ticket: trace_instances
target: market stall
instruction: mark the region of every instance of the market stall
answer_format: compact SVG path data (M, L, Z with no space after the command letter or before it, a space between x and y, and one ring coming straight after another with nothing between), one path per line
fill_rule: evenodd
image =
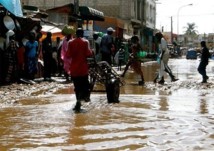
M43 40L46 36L47 32L51 32L52 34L52 41L56 41L56 38L59 37L60 37L61 40L64 36L62 34L62 29L59 28L55 26L51 25L42 25L42 29L41 30L42 34L42 38L39 40Z

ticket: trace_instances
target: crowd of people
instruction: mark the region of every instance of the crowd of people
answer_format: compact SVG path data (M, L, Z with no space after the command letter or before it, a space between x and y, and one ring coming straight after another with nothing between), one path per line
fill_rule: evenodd
M118 70L122 70L121 67L124 63L125 67L121 77L125 77L127 71L131 66L137 75L139 75L142 80L137 83L140 85L144 85L145 81L141 63L142 63L140 53L143 49L140 43L140 39L137 35L133 35L130 42L129 58L126 65L124 61L124 54L125 52L123 43L116 49L115 41L113 37L114 29L109 27L106 34L101 37L95 32L93 36L95 44L95 48L92 52L89 41L83 37L84 31L81 27L74 31L73 29L64 33L64 38L61 40L58 36L54 46L52 39L52 35L49 31L43 40L40 40L42 36L41 33L30 32L27 37L28 39L26 43L16 37L15 31L9 30L6 34L5 50L0 49L0 85L7 84L14 82L23 82L23 79L28 80L34 80L36 75L38 72L39 59L43 70L43 75L44 81L51 81L51 77L56 75L65 77L67 81L72 81L74 84L75 93L77 102L73 110L80 111L81 109L81 101L90 102L90 87L88 79L89 68L87 62L87 57L95 56L98 61L106 61L111 67L113 64L113 59L117 53L118 61ZM172 83L178 80L174 75L168 65L168 61L170 56L166 41L162 33L158 31L155 35L158 46L158 56L157 60L159 64L159 70L154 79L154 83L164 84L164 71L170 75ZM201 61L198 68L198 72L202 75L202 83L206 83L208 78L206 74L206 68L210 55L205 41L201 41L202 52Z
M48 32L45 38L41 39L42 35L41 32L32 31L22 39L18 37L14 31L10 30L6 33L6 40L2 42L4 43L0 50L0 85L7 85L16 82L20 83L25 82L32 82L37 77L43 77L45 81L51 81L52 76L65 76L68 81L69 79L68 72L66 71L68 67L65 68L65 65L70 66L65 63L64 65L65 60L64 55L65 46L63 46L67 44L62 44L59 36L53 44L52 33ZM64 36L67 37L72 37L71 34ZM39 74L40 71L40 76Z
M170 56L169 48L167 46L167 42L164 36L160 31L155 34L155 38L157 42L157 61L159 65L159 69L158 72L153 81L155 83L162 84L162 86L165 82L164 73L165 71L170 77L172 82L179 80L179 79L175 77L172 71L168 65L168 63ZM142 63L140 53L143 49L139 42L140 40L138 36L134 35L131 39L130 54L128 62L126 64L122 74L121 73L121 77L125 77L125 75L130 66L131 66L135 73L139 75L141 79L142 80L138 82L139 85L143 85L145 84L144 77L142 69L141 64ZM201 83L206 83L209 78L206 73L206 66L208 65L211 54L210 54L205 41L201 41L201 60L197 70L202 77L202 79ZM121 50L119 50L118 55L120 51L121 52L121 56L123 51L122 52L123 47L121 47ZM121 62L120 64L118 61L118 65L121 66ZM117 68L121 70L121 67ZM119 59L119 54L118 57Z
M27 35L28 40L24 45L22 40L17 40L15 33L10 30L6 33L6 37L5 50L0 49L0 58L1 56L0 69L1 74L0 77L0 85L4 84L8 84L14 82L18 82L22 79L34 80L35 76L38 72L38 58L42 64L44 70L42 74L45 81L50 81L52 75L64 76L68 82L71 79L69 70L71 61L66 55L67 50L69 41L73 39L74 35L74 32L66 34L62 40L58 36L54 45L53 46L52 38L52 34L48 31L46 38L41 41L40 39L43 35L34 32L30 32L28 36ZM125 64L126 65L122 74L121 77L124 77L129 67L132 67L136 73L140 75L142 81L139 81L139 85L144 85L145 81L144 80L143 72L141 68L141 60L139 56L139 52L143 50L143 49L139 42L139 37L135 35L131 37L130 44L131 42L128 52L130 53L129 58L127 64L125 61L125 53L124 44L121 42L119 47L116 50L116 45L112 34L116 31L112 27L108 27L106 33L106 34L101 37L96 33L93 35L95 46L94 52L95 56L98 61L106 61L111 67L113 64L114 58L117 54L117 60L118 70L122 70L121 66ZM164 71L170 76L172 82L179 80L173 75L173 73L168 65L168 61L170 56L169 51L167 47L167 43L162 33L158 31L155 35L158 45L158 56L157 60L160 65L160 69L158 73L154 79L154 83L164 84ZM205 61L202 62L198 68L199 73L203 75L203 82L205 82L208 78L204 69L208 63L207 58L208 54L203 55L203 53L206 49L206 43L202 41L202 58L206 57Z

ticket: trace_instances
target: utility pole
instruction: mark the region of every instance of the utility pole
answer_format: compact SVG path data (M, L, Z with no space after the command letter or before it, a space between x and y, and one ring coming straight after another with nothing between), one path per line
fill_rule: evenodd
M141 23L140 36L141 40L140 40L142 45L144 45L143 41L144 37L143 34L144 36L143 32L144 34L144 29L146 25L145 24L145 14L146 16L145 12L146 14L145 8L145 4L146 4L145 0L142 0L141 3L141 9L143 12L142 12L140 17ZM140 10L136 10L139 11L140 11Z
M74 13L75 15L79 15L79 0L74 0Z
M47 9L46 6L46 0L44 0L44 9L46 10Z
M183 5L180 7L179 8L177 12L177 34L179 37L179 13L182 8L188 6L192 6L194 4L190 3L192 4Z
M72 13L76 16L79 16L80 15L79 8L79 0L74 0L74 13ZM82 20L81 19L77 19L77 27L81 27L82 29ZM87 23L88 25L88 20Z

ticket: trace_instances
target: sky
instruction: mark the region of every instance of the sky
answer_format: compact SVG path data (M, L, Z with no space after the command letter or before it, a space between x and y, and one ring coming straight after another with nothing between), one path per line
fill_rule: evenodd
M196 28L194 29L198 31L198 34L202 34L206 33L206 34L210 33L214 33L214 0L156 0L156 7L157 11L156 18L156 27L157 29L161 29L162 25L164 27L164 31L167 32L171 31L171 17L172 19L172 23L173 33L176 33L183 34L188 23L195 23Z

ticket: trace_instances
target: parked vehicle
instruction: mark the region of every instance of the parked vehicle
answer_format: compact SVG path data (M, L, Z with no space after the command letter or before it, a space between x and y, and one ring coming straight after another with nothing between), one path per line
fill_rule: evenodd
M210 59L214 60L214 49L210 49L209 52L211 56Z
M197 59L197 51L194 49L192 48L188 50L186 54L186 59Z

